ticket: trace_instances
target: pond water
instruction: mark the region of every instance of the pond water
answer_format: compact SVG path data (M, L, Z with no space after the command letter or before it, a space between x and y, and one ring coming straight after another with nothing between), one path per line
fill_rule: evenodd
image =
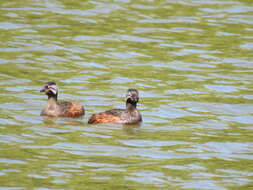
M26 0L12 1L2 0L0 11L0 189L129 189L228 190L233 189L240 190L253 189L253 27L253 2L249 0L216 0L208 1L200 0L158 1L104 0L98 1L40 0ZM138 107L142 114L144 122L139 126L125 126L113 124L97 125L87 125L87 119L94 113L114 108L125 108L125 93L128 88L137 88L140 93L140 102ZM47 97L39 92L46 81L56 81L60 89L59 100L73 100L85 106L86 112L85 117L76 119L40 117L40 111L46 105Z

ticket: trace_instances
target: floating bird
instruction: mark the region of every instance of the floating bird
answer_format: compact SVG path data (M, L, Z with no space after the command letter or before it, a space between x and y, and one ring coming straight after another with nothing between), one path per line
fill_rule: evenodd
M44 92L48 97L48 102L46 107L42 110L40 115L43 116L63 117L76 117L83 116L85 113L85 111L82 105L79 104L74 102L58 102L57 100L58 94L58 90L57 86L55 82L47 82L46 84L45 82L44 88L39 92Z
M89 124L109 123L128 124L136 124L142 122L142 117L139 111L136 109L137 103L139 99L139 94L137 90L135 89L129 89L127 90L126 99L126 109L114 109L107 111L95 114L92 115L88 121Z

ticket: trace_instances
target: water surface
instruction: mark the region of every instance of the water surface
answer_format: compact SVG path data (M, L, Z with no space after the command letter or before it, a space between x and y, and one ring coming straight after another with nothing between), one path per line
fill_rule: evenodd
M253 2L236 0L206 1L199 0L161 1L132 1L128 0L114 1L80 1L57 0L35 1L28 0L12 1L2 0L0 10L0 164L0 189L157 189L240 190L253 189L253 144L252 140L253 118ZM129 88L138 88L141 98L138 107L142 114L144 122L141 126L123 126L114 124L98 125L87 125L87 119L92 113L114 108L123 108L125 92ZM46 81L56 81L60 89L59 100L74 100L85 106L86 114L84 118L76 119L39 117L40 111L46 103L46 96L38 92Z

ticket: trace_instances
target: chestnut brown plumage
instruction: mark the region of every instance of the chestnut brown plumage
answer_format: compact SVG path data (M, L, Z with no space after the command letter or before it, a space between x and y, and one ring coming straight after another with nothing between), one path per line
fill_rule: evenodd
M45 82L44 88L39 92L44 92L48 97L48 102L46 107L42 110L40 115L43 116L63 117L76 117L83 116L85 113L85 111L82 105L79 104L74 102L58 102L57 100L58 94L58 90L57 86L55 82L47 82L46 84Z
M95 114L93 114L90 118L88 122L90 124L109 123L128 124L136 124L142 122L142 117L139 111L136 109L137 103L139 99L139 94L137 90L135 89L128 89L126 97L126 109L115 109L99 113Z

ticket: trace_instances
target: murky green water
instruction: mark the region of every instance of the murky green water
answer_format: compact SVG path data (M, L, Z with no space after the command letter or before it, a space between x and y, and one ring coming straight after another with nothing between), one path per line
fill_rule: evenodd
M253 18L253 1L226 0L134 1L125 0L115 1L21 0L12 1L2 0L0 8L0 166L0 189L157 189L240 190L253 189ZM141 96L139 107L145 121L141 126L101 125L87 125L87 119L92 113L114 108L124 108L124 94L128 87L139 89ZM56 81L60 88L59 100L74 100L84 105L86 109L86 115L83 119L43 118L38 115L46 103L46 97L38 92L46 81Z

